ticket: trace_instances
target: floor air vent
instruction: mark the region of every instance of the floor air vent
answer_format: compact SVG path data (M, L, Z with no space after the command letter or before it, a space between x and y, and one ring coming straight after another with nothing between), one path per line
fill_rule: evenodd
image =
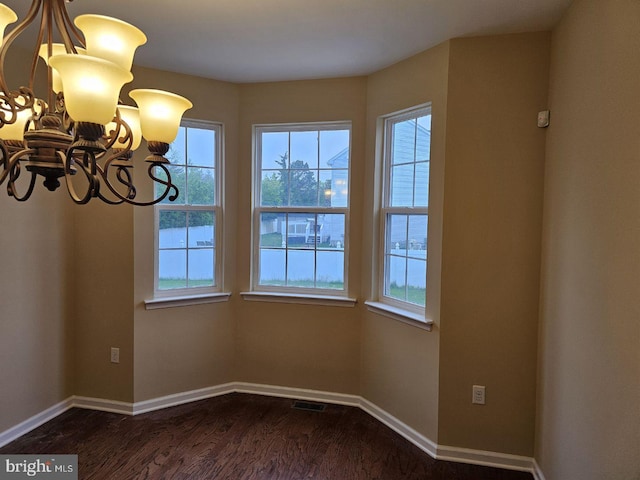
M297 409L311 411L319 412L323 412L326 408L326 404L313 402L303 401L297 400L293 402L292 408Z

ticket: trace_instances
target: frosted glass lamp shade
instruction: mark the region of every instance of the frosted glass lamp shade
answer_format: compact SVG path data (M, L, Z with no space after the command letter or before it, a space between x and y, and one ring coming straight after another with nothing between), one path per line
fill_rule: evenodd
M54 92L58 93L62 91L62 82L58 73L56 70L53 70L52 75L52 87ZM57 42L52 45L52 52L51 56L61 55L67 53L65 45ZM39 51L39 55L45 62L48 66L48 44L41 44ZM77 52L82 55L86 55L86 50L80 47L76 47Z
M130 96L137 104L140 110L140 118L142 133L144 137L147 141L170 143L174 141L177 135L183 113L194 105L184 97L168 92L150 89L137 89L130 92Z
M2 41L6 27L10 24L16 22L18 18L14 11L8 7L3 4L0 4L0 46L2 43Z
M114 63L127 70L131 70L134 54L137 47L146 43L146 35L135 26L120 20L106 16L85 14L76 17L74 23L84 33L87 55L104 59Z
M64 54L50 57L49 64L59 73L62 80L66 108L69 115L75 122L89 122L104 125L111 121L115 113L120 91L124 84L132 81L133 75L128 71L111 62L89 56L70 54Z
M120 105L117 108L122 119L128 124L131 129L133 137L133 142L131 148L132 151L138 148L142 139L142 135L140 127L140 119L139 110L135 107ZM112 147L122 149L126 148L126 144L119 141L119 138L124 136L126 133L123 127L121 127L118 133L118 137ZM116 126L115 122L110 122L106 127L106 133L115 130Z

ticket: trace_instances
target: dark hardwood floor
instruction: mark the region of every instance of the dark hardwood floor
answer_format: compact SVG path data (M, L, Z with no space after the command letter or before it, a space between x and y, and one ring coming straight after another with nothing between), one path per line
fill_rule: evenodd
M532 480L532 474L449 462L437 461L358 408L330 405L322 412L292 409L292 400L243 394L231 394L132 417L90 410L72 409L0 449L0 454L78 454L80 479L139 480L145 479L288 480L310 479L331 480Z

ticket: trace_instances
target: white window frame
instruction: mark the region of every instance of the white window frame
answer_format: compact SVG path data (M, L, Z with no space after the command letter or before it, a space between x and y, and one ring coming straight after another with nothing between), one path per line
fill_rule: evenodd
M336 301L329 304L338 304L343 303L341 299L348 301L344 304L352 307L356 300L347 298L348 290L349 236L351 193L351 163L352 141L352 123L348 121L337 121L335 122L321 122L274 124L261 124L253 125L253 158L252 239L251 292L242 292L243 297L248 300L261 299L267 301L287 302L287 298L296 297L307 297L310 303L322 302L321 298L332 299ZM347 207L330 207L260 206L261 194L262 170L261 160L262 144L262 133L277 132L300 132L318 130L349 130L349 157L347 170L349 178L347 188ZM263 285L259 284L260 274L260 219L262 213L286 213L343 214L345 219L343 276L344 282L342 290L332 289Z
M223 209L222 205L224 178L223 164L224 144L224 127L222 123L197 120L183 119L180 127L212 130L216 132L216 137L214 167L215 174L214 197L214 205L197 205L166 203L159 203L154 206L154 298L160 300L158 309L164 306L180 306L180 298L190 298L194 300L185 304L200 303L209 303L211 294L222 292L223 286L223 237L222 233L223 217ZM159 289L159 223L161 211L184 211L191 212L208 211L214 213L214 285L171 289ZM173 305L165 305L161 299L178 299ZM151 306L155 302L147 301L147 308L157 308ZM187 259L189 249L187 239ZM188 275L188 262L187 264L187 279Z
M406 207L390 206L391 184L391 166L393 138L393 126L400 122L432 114L431 104L427 103L410 109L383 116L382 119L383 123L382 164L383 169L382 182L382 191L379 214L380 235L379 240L378 257L377 301L373 306L378 307L388 306L387 312L394 316L405 317L410 320L425 322L426 303L428 288L427 279L429 267L429 261L427 260L425 279L425 306L401 300L385 295L386 274L388 269L386 251L388 216L393 214L408 215L427 215L427 240L429 236L429 207ZM425 248L428 256L428 244ZM430 175L429 184L431 184L432 176Z

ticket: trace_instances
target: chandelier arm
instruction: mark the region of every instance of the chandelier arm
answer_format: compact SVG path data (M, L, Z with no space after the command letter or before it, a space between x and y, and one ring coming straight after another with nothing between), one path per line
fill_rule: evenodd
M8 150L4 142L0 140L0 152L1 156L0 163L0 186L6 178L8 170L9 154Z
M17 192L15 185L15 181L19 178L21 171L21 164L19 161L15 161L11 166L10 171L9 180L7 184L7 189L8 195L14 197L18 201L25 201L29 199L34 189L37 176L37 172L31 172L31 176L29 186L27 190L24 195L20 196Z
M106 203L114 205L123 203L124 202L131 203L131 200L136 196L136 189L133 183L132 176L126 167L119 168L117 175L118 181L128 187L128 191L127 194L123 196L120 192L118 192L108 179L106 172L102 170L102 168L98 167L104 183L111 192L116 196L118 200L112 200L107 198L99 192L98 197ZM125 179L121 178L121 173L124 169L127 178Z
M135 195L135 188L132 183L132 177L128 174L128 183L124 183L120 178L117 178L129 188L126 196L124 196L118 192L108 179L107 175L108 175L107 171L98 164L96 164L97 173L101 176L103 181L106 186L117 199L116 201L108 198L98 191L96 196L104 202L108 204L115 205L128 201L128 198L133 198Z
M160 196L149 205L152 205L158 203L166 198L170 191L173 189L174 193L168 197L169 201L175 201L179 195L179 191L177 187L172 183L171 176L169 170L165 164L157 162L150 162L148 169L148 174L151 179L155 182L160 184L165 185L165 189L162 195ZM155 175L153 168L158 167L162 169L166 175L166 180Z
M133 200L133 197L129 199L111 188L113 187L106 181L107 185L117 197L129 204L136 206L152 206L164 200L168 195L169 201L174 201L178 196L179 192L176 186L171 182L171 178L169 170L163 163L151 162L148 168L148 175L156 182L165 185L165 189L161 195L154 199L148 202L140 202ZM159 167L166 173L168 181L154 175L153 170L154 167ZM173 190L174 192L170 197L169 194Z
M127 198L133 200L137 194L137 189L133 183L133 179L131 173L130 168L124 167L119 167L117 170L116 176L119 182L128 187ZM127 178L123 178L124 175Z
M130 152L134 140L132 131L130 126L122 117L118 108L116 108L116 112L112 121L115 124L112 130L105 129L105 136L103 137L105 141L105 149L109 150L118 141L125 146L118 149L105 163L105 169L107 169L109 164L116 159L124 156ZM118 135L122 129L124 129L124 134L119 137Z
M71 147L66 154L61 151L56 151L64 166L65 183L69 194L73 201L77 204L83 205L89 202L93 196L97 196L99 192L99 184L97 178L90 173L90 168L85 165L85 162L74 162L72 154L74 149ZM81 170L85 176L89 184L86 192L84 196L77 195L77 193L71 177L74 173L72 169L72 165Z
M32 58L28 88L33 91L39 55L39 51L38 46L42 44L45 36L45 32L47 32L47 42L50 46L52 42L52 14L50 2L45 1L42 9L42 13L39 30L37 35L36 46ZM51 80L48 78L48 86L51 86ZM48 69L48 75L51 75L49 66ZM48 51L48 55L50 56L52 52ZM52 102L50 98L48 102Z
M68 51L75 53L78 53L73 42L74 39L80 46L85 47L85 42L83 37L80 32L75 26L70 18L67 10L64 6L65 0L56 0L57 2L58 8L54 9L55 22L61 35L63 38L63 42Z
M3 156L7 151L7 155L3 162L4 169L0 175L0 184L2 184L8 176L10 178L9 182L12 182L10 175L13 175L12 171L17 168L18 169L18 173L15 177L14 180L18 178L19 174L19 169L20 158L26 155L31 155L37 151L34 149L23 149L9 156L8 152L2 141Z

